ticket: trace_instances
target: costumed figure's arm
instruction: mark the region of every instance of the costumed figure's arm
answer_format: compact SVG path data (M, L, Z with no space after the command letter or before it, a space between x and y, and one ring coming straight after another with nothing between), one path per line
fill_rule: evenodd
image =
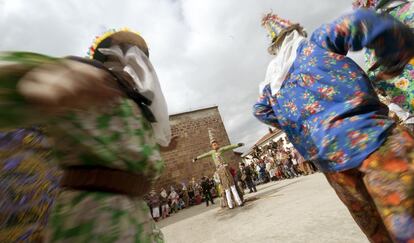
M414 55L414 35L409 27L400 22L388 14L379 14L374 11L365 9L361 9L344 16L329 24L324 25L319 28L312 34L311 41L317 45L330 51L341 55L345 55L350 51L358 51L364 48L373 49L377 57L377 61L369 70L374 70L381 66L381 70L376 77L379 79L387 79L400 74L406 65Z
M223 152L235 149L239 147L241 147L245 145L242 143L237 143L239 144L234 144L225 146L220 148L219 151L222 152Z
M261 95L256 103L253 107L253 115L259 120L264 123L273 127L275 127L279 128L280 127L276 116L272 107L273 102L272 101L273 99L271 93L270 87L268 84L263 90Z
M202 159L208 157L212 155L214 151L212 150L210 151L198 156L191 161L194 162L200 159Z
M75 109L83 109L95 104L105 104L122 95L118 88L117 84L109 73L87 64L65 58L54 58L34 53L16 52L9 53L0 53L0 118L0 128L10 128L32 124L38 124L60 116L69 114L69 112Z

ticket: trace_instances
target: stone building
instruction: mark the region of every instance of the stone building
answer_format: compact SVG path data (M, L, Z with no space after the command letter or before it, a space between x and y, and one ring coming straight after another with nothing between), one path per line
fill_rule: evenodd
M156 184L156 190L162 187L167 188L175 183L188 182L194 177L197 181L203 176L213 177L215 169L214 163L211 158L202 159L192 163L193 158L211 150L208 133L208 128L214 129L215 135L220 146L230 145L230 142L217 106L211 107L192 111L176 114L170 116L170 121L173 136L178 136L177 141L177 145L175 149L167 152L162 152L162 156L165 162L165 170ZM241 160L240 155L229 151L224 154L227 161L232 167L237 168L238 164Z

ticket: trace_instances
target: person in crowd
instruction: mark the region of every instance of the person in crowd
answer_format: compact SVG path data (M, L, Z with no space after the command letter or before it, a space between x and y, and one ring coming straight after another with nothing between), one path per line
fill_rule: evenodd
M293 176L294 177L298 177L299 175L300 174L296 171L295 166L295 162L290 153L289 150L285 150L285 152L287 160L287 165L288 169Z
M182 193L181 199L182 198L185 204L185 208L188 208L190 205L190 199L188 190L186 185L183 181L182 183L182 191L181 189Z
M242 179L246 184L246 185L249 189L250 193L257 192L256 186L253 180L253 174L254 174L250 166L246 166L245 163L241 163L242 170L241 168L242 174Z
M210 185L211 189L210 191L211 191L212 198L216 198L217 197L217 193L216 184L214 180L214 178L208 178L208 181Z
M209 202L212 202L210 203L215 204L211 192L212 186L208 178L204 176L202 179L201 185L203 194L204 195L204 199L207 207L209 206Z
M180 199L178 194L175 190L174 187L171 187L170 193L168 197L169 203L170 201L170 206L171 212L175 212L174 213L178 212L179 208L179 199Z
M281 161L282 172L285 178L288 179L294 178L295 176L292 172L289 165L290 161L288 156L286 152L283 148L279 148L279 153Z
M189 184L188 187L189 203L191 205L195 205L195 195L196 181L194 177L192 177L192 179Z
M267 169L266 171L266 166L265 159L262 159L259 164L260 169L259 173L260 172L262 180L262 183L268 183L269 181L269 175Z
M202 200L202 189L200 185L200 183L196 182L194 185L194 197L195 205L197 205L201 204Z
M161 204L160 201L160 197L155 190L151 190L151 191L149 194L148 200L151 210L151 214L154 220L157 221L158 221L161 215L160 214L160 208Z
M179 208L179 210L181 210L187 207L186 206L184 199L181 197L179 199L179 204L178 202Z
M244 194L245 194L243 189L243 185L241 184L243 184L241 180L241 177L239 177L240 173L239 174L239 170L237 170L234 177L233 178L235 183L236 189L239 195L242 202L244 202ZM234 200L234 197L233 198Z
M279 147L278 149L277 143L273 143L275 144L274 149L274 154L276 170L276 174L277 180L283 180L284 178L283 168L281 156L279 152Z
M259 175L256 169L257 168L256 165L256 161L255 161L249 165L251 169L252 173L253 172L252 176L253 174L252 178L255 184L257 185L259 182Z
M298 158L295 153L294 153L292 148L289 148L288 150L288 154L290 157L293 164L293 170L296 174L297 175L299 176L304 174L304 172L301 168L299 163Z
M304 175L308 175L313 173L311 168L309 162L305 161L304 157L295 149L293 149L293 153L295 158L297 159L300 170L302 171Z
M276 173L275 164L273 159L270 154L265 158L266 170L269 177L272 181L276 179Z
M164 219L168 217L169 217L170 210L168 196L167 192L163 187L161 190L160 196L161 210L162 218Z
M246 190L247 188L247 186L244 180L245 180L244 173L243 175L241 164L239 165L239 169L237 173L238 173L238 178L240 178L240 183L242 190Z

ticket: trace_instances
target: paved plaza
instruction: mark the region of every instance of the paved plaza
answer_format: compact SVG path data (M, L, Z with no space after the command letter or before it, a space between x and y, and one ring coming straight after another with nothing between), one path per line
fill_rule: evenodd
M203 204L182 211L158 223L164 234L167 243L227 243L231 242L244 243L269 243L273 242L314 243L332 242L339 243L364 243L368 242L334 192L330 187L322 173L278 182L274 182L259 186L258 193L246 195L246 206L232 210L222 209L218 206L219 202L214 206L207 207Z

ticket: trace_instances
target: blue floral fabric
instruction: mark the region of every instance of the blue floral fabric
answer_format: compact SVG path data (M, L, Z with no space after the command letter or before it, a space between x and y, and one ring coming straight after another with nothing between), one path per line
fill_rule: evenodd
M380 15L370 10L358 10L350 14L342 17L332 23L321 26L312 35L309 41L303 42L297 50L297 57L279 91L273 96L269 85L265 87L258 101L254 106L254 115L264 123L281 128L286 134L297 150L308 160L313 160L320 169L325 172L342 171L357 167L373 152L383 144L395 123L388 116L388 108L380 102L365 72L353 61L345 56L348 51L358 51L365 47L375 46L380 47L378 43L393 43L393 48L386 44L386 49L375 49L384 58L398 58L399 50L404 50L406 43L399 33L399 28L407 28L389 15Z

